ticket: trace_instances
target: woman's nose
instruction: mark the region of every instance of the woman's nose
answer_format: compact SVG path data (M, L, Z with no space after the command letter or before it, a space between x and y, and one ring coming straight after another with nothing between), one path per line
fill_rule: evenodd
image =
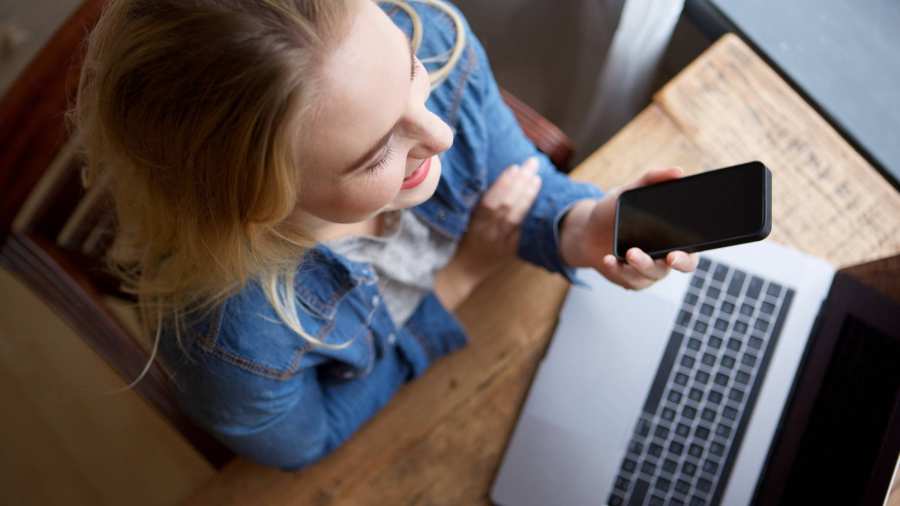
M452 145L454 134L450 127L439 117L430 111L426 111L415 123L411 137L418 141L411 151L409 156L415 158L426 158L445 151Z

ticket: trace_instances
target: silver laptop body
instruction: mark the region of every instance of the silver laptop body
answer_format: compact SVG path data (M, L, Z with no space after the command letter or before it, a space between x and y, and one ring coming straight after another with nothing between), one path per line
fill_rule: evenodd
M666 492L645 491L646 479L641 480L640 501L635 498L640 468L623 474L623 466L633 448L639 421L647 418L644 407L672 334L677 331L687 339L698 315L683 328L679 324L687 293L704 291L691 285L693 275L672 271L665 279L642 291L629 291L612 284L592 269L580 269L577 276L590 287L573 286L567 295L553 339L539 367L490 494L495 503L508 506L551 505L600 505L612 502L651 504L650 497L657 493L668 505L678 498L689 504L699 485L721 482L714 497L708 490L704 498L728 505L749 505L806 344L835 272L834 267L822 260L767 240L701 253L716 265L726 265L767 281L793 291L789 306L780 323L780 331L772 346L748 418L734 446L729 465L704 470L700 459L689 492L682 494L675 489L682 466L693 460L686 455L663 459L679 465ZM719 306L706 320L711 325L722 310ZM654 435L643 440L645 454ZM694 428L702 424L697 416ZM671 433L668 442L678 439ZM726 289L727 278L719 289Z

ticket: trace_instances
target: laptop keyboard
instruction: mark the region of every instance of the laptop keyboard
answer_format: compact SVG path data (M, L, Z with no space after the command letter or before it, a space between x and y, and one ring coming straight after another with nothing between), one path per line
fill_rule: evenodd
M707 505L719 503L770 358L794 293L791 289L702 256L698 267L692 276L659 367L608 499L609 505Z

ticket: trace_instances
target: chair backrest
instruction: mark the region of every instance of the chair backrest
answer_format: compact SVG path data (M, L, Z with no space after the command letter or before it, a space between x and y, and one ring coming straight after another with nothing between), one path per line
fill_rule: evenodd
M131 296L120 291L118 282L104 268L104 256L114 237L114 220L111 203L99 189L84 190L80 181L81 162L77 154L78 139L68 136L62 117L77 88L81 42L98 19L106 0L85 0L55 33L0 101L0 145L5 146L0 156L0 265L17 275L72 326L79 336L113 367L126 382L130 382L140 374L149 358L149 349L111 309L107 301L110 296L131 301ZM192 423L178 408L169 378L156 360L135 390L149 402L217 469L234 455L210 435ZM561 168L565 168L572 153L572 145L562 132L509 94L504 95L527 135Z

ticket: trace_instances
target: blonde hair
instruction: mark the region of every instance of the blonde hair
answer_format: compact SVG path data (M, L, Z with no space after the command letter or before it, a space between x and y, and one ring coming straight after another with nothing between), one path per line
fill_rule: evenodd
M150 359L137 379L120 391L132 388L146 373L155 358L164 322L172 324L179 347L186 351L181 338L188 316L207 315L252 280L257 280L278 317L297 335L317 346L342 347L350 343L328 344L303 331L297 312L294 284L299 258L316 243L287 219L295 208L301 183L302 162L295 159L293 144L317 95L317 67L349 27L350 9L347 0L208 0L110 0L88 38L75 103L67 113L68 125L80 139L85 164L84 185L102 184L114 197L118 234L109 256L110 265L123 281L123 289L135 293L145 334L155 336ZM415 0L440 9L454 21L458 38L445 65L431 74L432 88L440 84L456 63L464 45L464 29L459 15L441 0ZM406 12L413 22L413 44L417 49L422 36L421 20L405 1L388 0Z

